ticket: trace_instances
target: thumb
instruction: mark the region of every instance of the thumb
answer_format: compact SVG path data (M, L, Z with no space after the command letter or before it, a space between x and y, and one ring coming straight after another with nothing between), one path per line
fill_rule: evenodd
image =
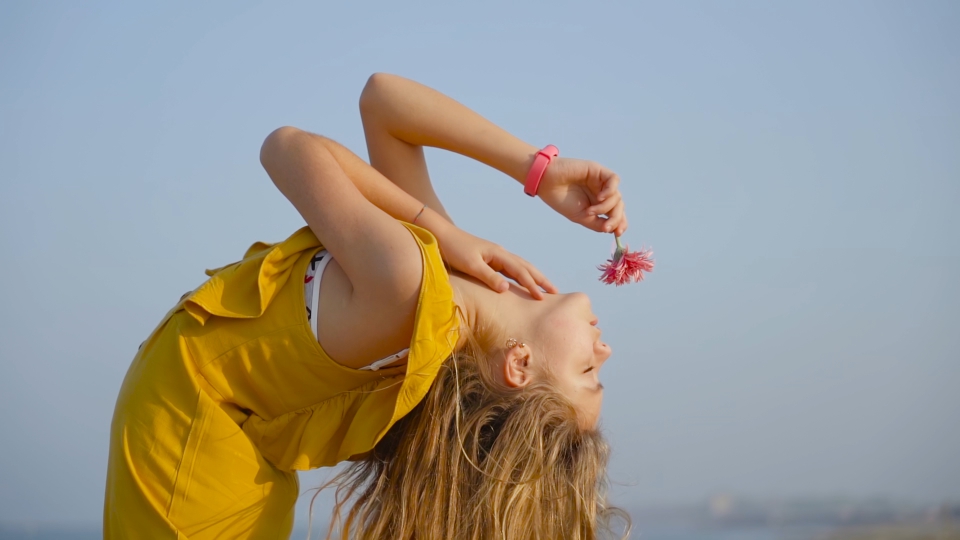
M608 223L607 219L595 215L593 216L587 216L574 221L589 229L598 232L607 232L606 227Z

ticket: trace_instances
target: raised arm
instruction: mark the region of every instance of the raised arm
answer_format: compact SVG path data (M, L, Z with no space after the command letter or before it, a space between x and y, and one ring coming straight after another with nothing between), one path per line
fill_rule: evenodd
M455 152L489 165L522 184L538 149L514 136L453 99L428 87L396 75L377 73L370 77L361 95L360 106L371 164L393 182L449 219L430 182L422 147L431 146ZM624 206L618 189L619 179L615 173L594 162L558 157L547 169L542 180L539 195L544 202L569 219L595 231L622 234L627 228Z
M427 203L432 203L442 208L430 184L422 147L427 146L440 148L470 157L501 171L522 183L537 148L524 142L453 99L424 85L395 75L376 73L369 78L360 98L360 109L372 166L405 190Z

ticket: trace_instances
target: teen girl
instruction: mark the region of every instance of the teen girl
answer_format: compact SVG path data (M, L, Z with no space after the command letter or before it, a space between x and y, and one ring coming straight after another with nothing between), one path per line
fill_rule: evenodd
M280 244L254 244L239 262L207 273L211 278L176 304L141 348L123 382L112 423L104 521L105 538L207 539L212 538L288 538L299 491L296 471L352 461L338 478L342 537L372 539L595 538L615 509L607 508L603 489L608 448L596 429L603 393L597 374L612 352L602 340L588 297L580 293L560 294L539 271L522 259L455 226L430 186L422 146L439 147L477 159L516 179L562 215L593 230L621 234L628 228L615 174L596 163L562 158L550 159L448 97L401 77L375 74L359 99L372 167L334 141L286 126L269 134L261 150L261 160L270 177L308 223Z

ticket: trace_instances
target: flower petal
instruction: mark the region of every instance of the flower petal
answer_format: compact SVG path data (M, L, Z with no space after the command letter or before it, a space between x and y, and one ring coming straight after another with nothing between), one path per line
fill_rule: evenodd
M643 280L645 272L652 272L654 265L653 254L652 250L642 249L633 253L627 247L617 250L613 257L597 268L602 272L600 279L603 283L619 286L632 282L638 282Z

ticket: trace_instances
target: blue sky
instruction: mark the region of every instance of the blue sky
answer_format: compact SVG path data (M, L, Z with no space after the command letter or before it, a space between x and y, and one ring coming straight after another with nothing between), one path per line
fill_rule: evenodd
M279 241L303 222L261 170L256 153L265 134L285 123L327 134L365 156L356 100L367 76L378 70L402 74L446 92L534 145L556 144L564 155L596 160L619 172L631 222L627 243L654 247L658 266L647 282L618 289L600 285L595 268L609 253L613 240L566 222L500 174L458 156L428 152L434 184L458 225L527 257L563 289L589 292L615 355L601 373L607 392L603 423L614 448L611 472L621 504L697 501L721 491L755 497L807 495L884 496L932 501L960 497L960 331L960 218L960 7L954 2L708 2L260 3L250 1L146 6L117 2L14 2L0 10L0 300L0 519L98 520L102 501L109 423L116 392L136 348L174 301L203 280L202 270L236 260L253 240ZM326 473L303 475L302 487L314 487Z

